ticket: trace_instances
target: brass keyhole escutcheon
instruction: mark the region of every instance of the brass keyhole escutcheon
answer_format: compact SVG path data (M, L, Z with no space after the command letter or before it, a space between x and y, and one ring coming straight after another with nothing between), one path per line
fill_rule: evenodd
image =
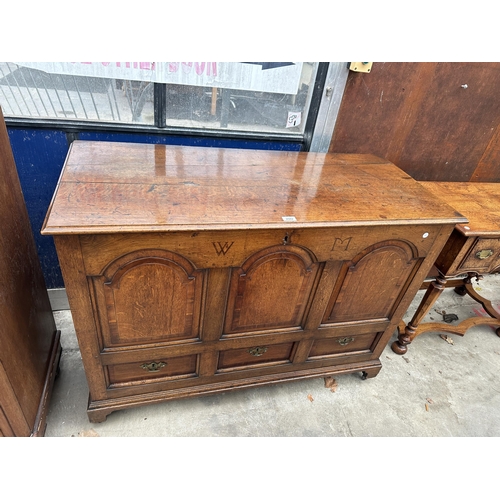
M145 363L141 365L142 368L150 372L157 372L166 365L166 363L161 361L159 362L155 362Z
M485 250L478 251L475 255L478 259L483 260L488 258L492 256L494 252L490 249L483 249Z
M256 347L254 348L248 349L248 352L253 356L260 356L267 352L267 347Z
M344 337L339 339L338 338L338 343L343 346L347 345L355 340L354 339L353 337Z

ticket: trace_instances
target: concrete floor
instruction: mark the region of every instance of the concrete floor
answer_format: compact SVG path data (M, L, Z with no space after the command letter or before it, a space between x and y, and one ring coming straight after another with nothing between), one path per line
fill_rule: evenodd
M61 373L55 383L47 418L46 437L81 437L89 436L116 437L208 437L278 437L340 437L345 436L376 437L483 437L500 436L500 340L491 326L477 326L470 329L464 337L448 334L454 344L448 343L439 336L441 332L429 332L417 338L404 356L395 355L388 344L381 358L383 368L377 377L363 381L358 373L336 377L337 387L335 393L325 386L323 378L293 382L169 402L117 411L109 415L104 423L94 424L89 422L86 413L88 389L70 313L66 310L53 312L62 337ZM483 313L482 307L468 296L462 297L447 288L424 321L439 320L438 310L456 314L460 320ZM500 275L487 277L474 287L500 310ZM408 322L424 292L420 290L404 318Z

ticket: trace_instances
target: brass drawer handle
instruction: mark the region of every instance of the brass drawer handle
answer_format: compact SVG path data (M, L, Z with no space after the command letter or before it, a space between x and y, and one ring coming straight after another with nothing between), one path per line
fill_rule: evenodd
M266 347L257 347L249 349L248 348L248 352L253 356L260 356L267 352L268 348Z
M494 252L490 249L483 249L485 250L478 251L475 255L477 258L483 260L488 258L492 256Z
M141 365L142 368L150 372L157 372L167 364L167 363L161 361L159 362L155 362L145 363Z
M355 339L352 337L345 337L338 339L338 343L343 346L344 346L354 341Z

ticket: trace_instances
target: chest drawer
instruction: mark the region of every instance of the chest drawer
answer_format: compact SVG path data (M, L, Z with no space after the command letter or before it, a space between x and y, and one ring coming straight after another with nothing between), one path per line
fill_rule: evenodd
M109 388L163 381L171 381L186 378L195 377L197 373L198 354L184 356L156 358L151 360L143 362L139 361L106 366L109 382Z
M500 238L480 238L475 238L469 250L457 268L458 271L474 271L488 273L500 266Z
M232 368L249 368L266 365L287 363L291 362L291 358L294 346L293 342L281 344L265 345L265 344L247 348L221 351L219 354L218 369L219 372Z
M350 354L363 354L372 352L381 333L369 333L362 335L345 335L338 337L315 340L309 354L309 359L312 360L324 357L339 356Z

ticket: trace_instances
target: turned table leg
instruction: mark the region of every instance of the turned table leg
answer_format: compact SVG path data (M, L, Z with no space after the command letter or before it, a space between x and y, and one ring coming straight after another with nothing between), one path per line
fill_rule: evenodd
M492 302L481 296L474 288L472 284L472 277L475 276L477 281L484 278L480 275L477 275L473 273L469 273L468 277L464 279L464 284L461 286L455 288L455 292L462 296L467 294L477 302L484 308L488 315L496 319L500 319L500 315L493 306Z
M477 273L473 272L469 272L466 278L464 278L462 284L454 288L455 293L461 296L464 296L468 294L472 297L479 302L481 302L481 297L480 300L477 299L478 295L475 291L472 285L472 278L475 277L477 282L478 281L484 278Z
M476 273L468 273L468 277L464 279L464 283L454 289L457 294L464 296L467 294L477 302L480 303L489 316L496 319L500 319L500 315L493 306L492 302L481 296L474 288L472 284L472 279L474 276L478 282L484 277ZM496 333L500 338L500 328L496 328Z
M409 345L418 334L417 328L421 321L425 316L436 301L445 288L446 279L440 275L436 280L429 285L426 292L413 317L404 330L399 332L398 340L393 343L391 347L395 353L401 355L406 353Z

